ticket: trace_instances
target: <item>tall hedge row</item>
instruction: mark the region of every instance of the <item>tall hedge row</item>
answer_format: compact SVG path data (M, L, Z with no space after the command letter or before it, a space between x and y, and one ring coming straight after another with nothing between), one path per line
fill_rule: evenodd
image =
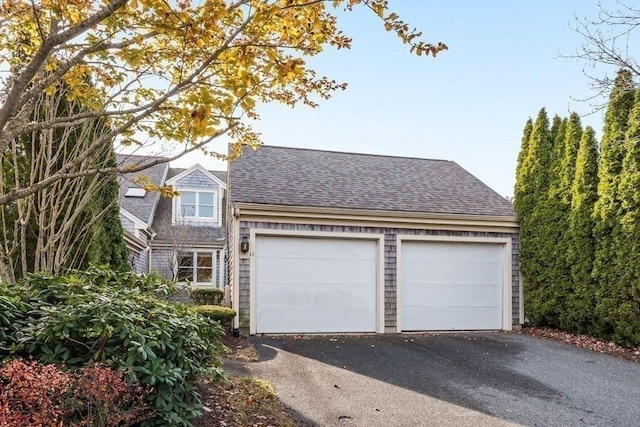
M527 121L516 172L515 207L521 226L521 266L525 289L525 314L530 324L557 327L574 333L586 333L630 347L640 345L640 89L636 88L629 72L623 70L618 73L605 116L604 132L599 148L592 128L582 129L579 116L574 113L567 119L554 118L551 126L543 108L534 123Z

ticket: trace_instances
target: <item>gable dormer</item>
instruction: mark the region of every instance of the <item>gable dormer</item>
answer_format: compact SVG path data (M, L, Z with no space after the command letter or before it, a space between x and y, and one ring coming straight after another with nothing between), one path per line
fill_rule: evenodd
M201 165L197 164L166 180L166 184L171 186L179 194L173 199L172 208L172 225L186 224L195 226L222 227L223 199L226 188L225 183Z

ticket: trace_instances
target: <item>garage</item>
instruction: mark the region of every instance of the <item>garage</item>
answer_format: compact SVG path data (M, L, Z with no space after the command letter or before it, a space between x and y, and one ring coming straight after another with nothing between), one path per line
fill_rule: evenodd
M484 242L436 241L403 241L400 246L400 304L401 322L400 327L402 331L454 330L494 330L503 329L505 281L505 244Z
M325 333L376 332L377 311L378 255L378 240L260 235L255 237L255 289L255 332L260 333Z

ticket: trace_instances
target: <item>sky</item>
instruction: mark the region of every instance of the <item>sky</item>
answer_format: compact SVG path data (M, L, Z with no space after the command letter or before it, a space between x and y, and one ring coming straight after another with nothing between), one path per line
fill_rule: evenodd
M524 125L529 117L535 118L540 108L545 107L550 115L568 116L572 110L581 113L583 124L593 126L599 138L602 132L602 112L593 113L592 104L581 100L595 94L583 72L585 62L559 57L574 53L584 42L574 30L575 18L597 17L597 0L547 0L529 1L497 0L389 0L389 6L404 20L423 31L426 41L446 43L450 49L434 58L413 56L394 34L386 32L375 15L362 8L351 13L340 14L340 28L353 38L352 50L329 50L307 62L321 73L350 85L345 92L340 92L317 108L266 105L260 109L261 119L255 126L265 144L281 146L449 160L456 162L503 196L513 196L516 163ZM185 167L197 162L214 169L225 169L225 165L198 154L174 162L174 166ZM604 0L602 5L615 7L615 1Z

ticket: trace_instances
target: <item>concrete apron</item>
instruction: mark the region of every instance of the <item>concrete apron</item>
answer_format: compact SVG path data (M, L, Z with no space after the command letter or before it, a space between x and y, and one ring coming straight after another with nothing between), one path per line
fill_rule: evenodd
M231 370L238 374L247 374L270 381L281 401L301 417L303 426L340 426L344 425L368 427L465 426L475 427L514 426L518 425L476 411L431 397L394 385L292 353L260 343L276 353L274 357L262 362L242 364Z

